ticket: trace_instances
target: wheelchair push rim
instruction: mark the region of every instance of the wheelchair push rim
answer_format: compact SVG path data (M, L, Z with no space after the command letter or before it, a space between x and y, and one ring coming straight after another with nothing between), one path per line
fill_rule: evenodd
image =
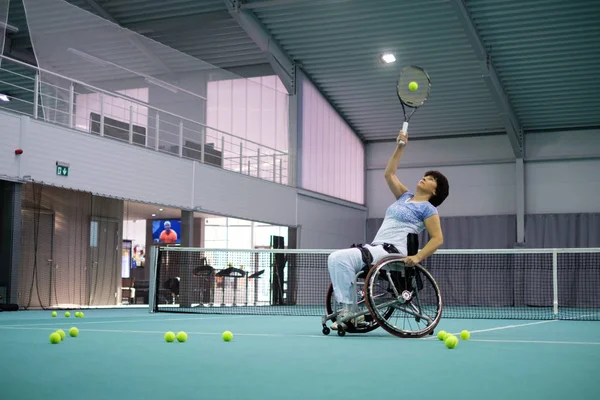
M442 300L438 285L433 277L422 265L406 266L400 261L403 257L399 255L393 255L381 259L369 272L365 280L366 305L370 313L380 326L388 332L398 337L407 338L419 338L432 334L441 318L443 307ZM393 314L383 313L381 309L388 309L393 308Z
M364 315L365 321L362 323L356 326L349 322L346 322L347 328L344 330L348 333L367 333L372 331L378 328L378 323L369 312ZM326 298L326 309L327 315L332 315L338 310L334 310L335 298L333 290L333 285L330 283L328 287ZM389 307L383 315L391 315L394 311L393 307ZM357 307L365 307L366 303L366 299L362 302L358 302ZM358 299L358 293L357 296Z

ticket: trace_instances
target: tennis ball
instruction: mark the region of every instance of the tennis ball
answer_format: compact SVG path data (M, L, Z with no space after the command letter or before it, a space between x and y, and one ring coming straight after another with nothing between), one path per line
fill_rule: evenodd
M66 311L68 312L65 312L65 315L64 313L65 317L69 318L67 317L70 317L70 312Z
M446 338L445 343L446 347L450 349L454 349L458 343L458 339L456 336L452 335L450 335L450 336Z
M176 337L179 342L185 342L187 339L187 333L182 331L177 333Z
M166 341L167 342L173 342L175 339L175 334L173 332L169 331L170 332L165 333L164 337Z
M53 316L51 317L57 317L57 312L55 311L53 311L51 315Z
M55 344L57 344L61 342L61 337L57 332L53 332L49 337L50 343Z
M470 337L470 332L467 330L462 330L460 334L460 338L463 340L468 340Z
M446 331L442 330L441 331L437 333L439 334L437 336L440 341L443 341L445 336L447 333Z
M75 312L75 314L74 314L76 318L79 318L80 314L80 312Z
M408 86L410 91L416 91L418 89L418 85L417 83L413 81L414 82L410 82Z
M59 335L61 339L61 340L65 340L64 339L66 335L65 332L61 329L60 329L55 332L55 333L59 334Z
M231 341L233 339L233 335L232 332L228 331L224 331L222 335L222 339L227 342Z
M75 327L73 327L69 329L69 335L72 337L77 337L79 333L79 330Z
M82 318L84 317L84 313L83 312L79 312L79 317Z
M453 335L452 334L448 332L445 332L445 333L442 338L443 342L444 341L449 337Z

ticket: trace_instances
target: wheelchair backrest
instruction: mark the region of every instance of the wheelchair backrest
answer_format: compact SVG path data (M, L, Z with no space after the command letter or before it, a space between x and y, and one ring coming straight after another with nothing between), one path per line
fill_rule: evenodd
M417 254L419 249L419 241L418 234L408 234L407 237L407 255L410 256Z

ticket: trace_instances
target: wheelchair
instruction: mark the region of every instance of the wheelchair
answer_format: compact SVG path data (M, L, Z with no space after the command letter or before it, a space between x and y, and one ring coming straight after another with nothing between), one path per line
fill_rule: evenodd
M400 260L405 257L397 253L391 253L372 265L366 265L355 277L353 284L354 303L352 313L344 318L340 317L341 309L336 302L331 282L326 293L326 315L321 317L323 335L329 335L331 330L327 325L328 321L337 322L337 331L339 336L343 336L347 333L367 333L381 327L392 335L402 338L420 338L428 335L432 335L441 318L443 306L439 288L434 278L422 265L407 266ZM418 251L418 235L409 233L407 244L407 255L415 255Z

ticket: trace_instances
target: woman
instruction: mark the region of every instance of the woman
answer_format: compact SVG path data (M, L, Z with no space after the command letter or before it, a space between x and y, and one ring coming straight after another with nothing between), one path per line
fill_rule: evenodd
M387 210L384 220L372 243L362 246L370 254L368 258L373 265L388 254L388 250L384 249L384 244L394 246L398 253L407 256L407 234L412 233L418 234L426 228L431 240L415 255L404 257L403 261L409 266L419 263L432 254L443 244L443 237L437 208L447 197L449 193L449 185L445 176L437 171L428 171L418 183L414 194L403 185L396 176L396 171L408 139L404 133L400 132L397 143L402 139L404 145L398 144L386 167L385 174L386 181L396 200ZM363 254L359 248L354 247L335 251L328 258L328 267L336 299L343 305L342 318L352 313L353 297L353 282L356 275L365 265ZM331 329L337 329L337 323L333 323Z

